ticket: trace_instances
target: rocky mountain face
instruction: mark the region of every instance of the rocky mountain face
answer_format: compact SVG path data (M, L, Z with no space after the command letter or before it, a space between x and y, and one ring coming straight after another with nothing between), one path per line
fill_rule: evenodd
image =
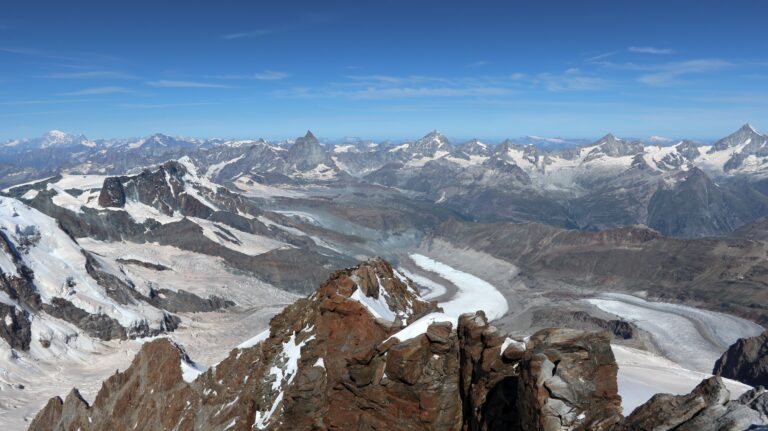
M461 316L455 329L450 322L419 324L419 317L436 309L434 304L422 301L408 280L397 273L385 262L376 259L334 274L314 294L288 307L271 321L270 329L232 351L225 360L193 379L184 377L189 360L178 346L162 339L147 343L125 372L115 374L106 381L91 406L73 390L65 401L54 397L32 422L30 430L131 428L146 429L399 429L489 429L608 429L620 419L620 399L617 394L616 367L607 334L564 330L545 330L524 341L510 339L488 324L483 312ZM417 329L412 333L398 332L404 327Z
M276 429L541 430L737 429L768 423L768 392L755 390L732 402L719 377L705 380L691 394L682 396L658 395L623 419L616 378L617 368L607 333L560 329L543 330L524 340L511 339L490 325L482 312L461 315L455 328L450 322L423 322L422 316L437 309L435 304L421 300L409 280L377 258L333 274L314 294L293 304L271 320L269 329L231 351L227 358L207 371L197 370L182 348L162 338L145 344L128 369L106 380L91 406L74 388L65 399L52 398L31 424L29 430L106 429Z
M761 386L768 387L768 331L758 336L740 339L730 347L716 363L713 370L713 374L720 375L724 377L734 379L755 387Z

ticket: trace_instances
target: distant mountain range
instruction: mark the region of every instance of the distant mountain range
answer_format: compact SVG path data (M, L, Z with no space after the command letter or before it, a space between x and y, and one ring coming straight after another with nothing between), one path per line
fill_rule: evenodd
M696 237L727 233L768 213L768 137L748 124L708 146L685 139L670 143L664 138L653 138L664 145L619 138L610 133L592 143L535 137L493 144L475 140L455 144L436 130L419 139L401 142L376 142L353 138L334 143L321 143L311 132L292 141L238 140L176 138L160 134L133 140L90 140L82 136L53 131L40 138L8 142L0 147L0 187L65 173L110 175L136 173L147 167L187 156L206 179L246 194L263 185L287 184L297 186L315 184L369 183L409 190L470 220L484 221L541 222L568 228L597 230L641 223L670 236Z

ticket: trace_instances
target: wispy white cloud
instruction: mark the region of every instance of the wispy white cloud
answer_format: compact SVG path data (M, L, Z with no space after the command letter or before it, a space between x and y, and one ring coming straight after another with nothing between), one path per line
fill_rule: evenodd
M32 57L51 59L58 60L71 61L75 62L80 60L72 56L63 55L33 48L15 47L0 47L0 53L12 54L17 55Z
M281 80L287 78L288 74L283 72L273 71L267 70L262 72L253 74L251 78L258 80Z
M585 62L589 63L604 59L615 55L619 52L617 51L609 51L611 52L606 52L595 55L584 60Z
M23 112L0 113L0 117L20 117L33 116L44 115L61 114L65 113L76 112L71 110L60 110L56 111L45 111Z
M178 80L156 80L147 82L147 85L154 87L173 88L231 88L230 86L219 84L213 83L192 81Z
M135 76L121 72L115 71L95 70L93 71L61 72L56 72L38 76L38 78L57 79L95 79L99 78L108 79L137 79Z
M734 66L731 62L718 59L701 59L699 60L690 60L686 61L665 63L660 65L656 65L655 72L646 74L639 77L639 81L644 84L654 86L666 86L678 83L680 78L686 75L708 73L722 70Z
M412 82L418 79L415 77L398 77L386 75L350 75L352 76L347 76L347 78L354 81L363 82L367 82L373 84L399 84L408 81Z
M495 87L467 87L463 88L443 87L395 87L391 88L367 88L350 92L347 96L353 99L380 99L403 98L432 97L466 97L489 96L499 96L512 94L512 90L507 88Z
M121 108L136 109L153 109L172 108L183 107L202 106L206 106L219 104L215 102L192 102L188 103L154 103L156 104L148 103L132 103L120 104L114 105Z
M33 48L0 46L0 53L4 53L30 57L70 62L72 63L109 62L124 62L124 59L115 56L96 53L87 53L81 52L77 53L61 52L54 52Z
M488 66L491 63L489 62L484 60L481 60L477 61L467 64L467 67L472 68L476 68Z
M68 104L82 102L91 102L95 100L91 98L85 99L33 99L27 100L5 101L0 102L0 106L35 105L62 104L64 103Z
M264 70L264 71L251 74L241 74L219 75L209 76L213 79L236 80L263 80L268 81L281 80L286 78L290 75L288 73L276 71L268 70Z
M246 31L226 34L221 36L222 39L227 40L233 40L259 37L268 35L273 33L273 30L263 29L258 29L254 30Z
M309 27L322 24L326 24L333 19L334 15L326 13L311 12L307 12L296 17L290 22L277 23L269 28L258 28L229 33L221 35L220 38L224 40L235 40L261 37L291 31L296 29Z
M641 47L637 47L633 46L628 48L629 52L646 54L661 55L665 55L672 54L673 50L670 48L660 48L647 46Z
M126 88L117 86L105 86L101 87L93 87L69 92L59 93L59 95L64 96L75 96L98 95L114 94L123 93L131 93L132 91Z
M377 87L371 87L356 89L327 89L295 88L276 92L275 95L283 97L308 98L324 97L329 98L339 97L357 100L372 100L418 98L439 98L462 97L498 96L514 94L512 89L500 87L466 87L462 88L454 87L425 87L396 86L383 88Z
M635 79L644 84L654 86L667 86L681 83L684 76L690 75L710 73L732 68L747 67L760 67L759 63L741 62L735 62L727 60L715 58L709 59L695 59L680 61L653 63L639 63L629 62L619 63L607 61L601 61L593 63L595 65L616 70L642 73Z
M279 97L324 98L344 98L356 100L366 100L436 98L462 98L497 97L514 94L518 91L519 80L525 79L525 75L515 74L509 76L457 77L450 77L415 75L398 76L379 74L359 75L345 76L346 81L329 83L323 86L314 88L300 87L277 91L273 94Z
M542 86L548 91L553 92L580 91L591 91L604 89L611 86L612 82L603 78L587 74L576 68L571 68L562 73L543 73L536 75L533 82Z

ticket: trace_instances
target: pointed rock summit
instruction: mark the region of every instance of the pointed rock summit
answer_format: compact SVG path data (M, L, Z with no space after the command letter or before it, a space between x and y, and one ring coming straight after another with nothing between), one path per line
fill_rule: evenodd
M424 157L433 157L439 151L446 152L446 154L454 149L453 148L447 138L438 131L434 129L432 132L417 140L411 145L409 149L411 153Z
M304 138L306 141L317 142L319 142L318 141L314 134L309 130L308 130L305 135Z

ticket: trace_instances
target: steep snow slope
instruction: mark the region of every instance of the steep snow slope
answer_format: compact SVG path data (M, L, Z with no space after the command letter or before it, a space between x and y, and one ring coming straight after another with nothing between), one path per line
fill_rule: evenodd
M0 228L17 249L25 250L20 255L24 264L34 272L34 284L43 303L50 304L55 297L64 297L77 307L91 314L105 314L115 319L126 328L132 328L146 321L154 328L160 329L164 315L162 311L143 303L121 304L106 294L105 288L99 285L86 271L86 258L81 247L59 227L55 220L14 199L8 198L0 198ZM14 276L20 275L14 267L8 274ZM120 273L116 273L117 278L122 278Z

